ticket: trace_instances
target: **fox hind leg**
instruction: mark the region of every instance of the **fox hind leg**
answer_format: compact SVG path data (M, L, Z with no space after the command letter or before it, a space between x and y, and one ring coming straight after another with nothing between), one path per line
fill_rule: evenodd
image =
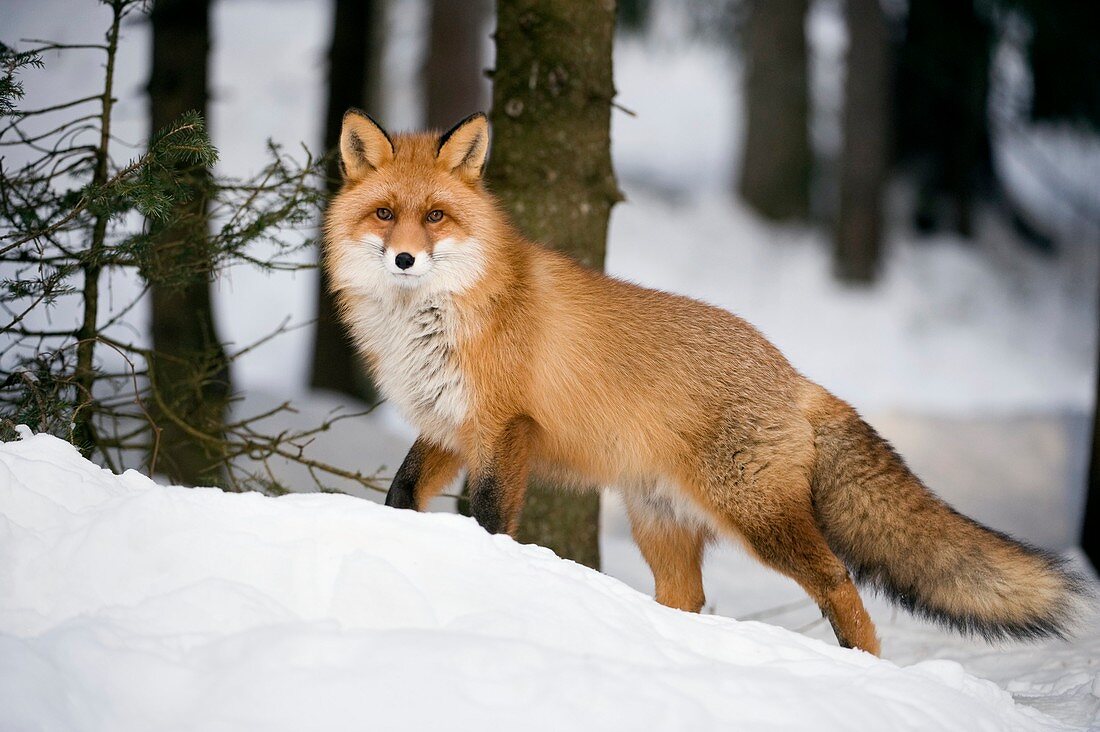
M702 578L702 561L708 530L702 525L678 519L667 500L647 496L627 495L625 499L633 536L654 576L656 601L666 606L691 612L699 612L705 601Z
M781 490L770 491L759 475L752 488L738 487L738 498L734 506L719 512L764 564L794 579L820 607L823 615L830 623L841 646L858 648L878 656L880 647L874 626L845 567L828 546L813 517L808 484L796 478Z

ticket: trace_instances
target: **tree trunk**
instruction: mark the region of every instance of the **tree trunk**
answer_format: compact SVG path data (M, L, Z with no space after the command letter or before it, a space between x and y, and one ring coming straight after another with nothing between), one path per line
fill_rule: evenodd
M1096 43L1096 31L1100 26L1100 3L1071 0L1048 0L1044 2L1029 2L1022 9L1031 29L1031 39L1028 47L1033 93L1031 108L1031 119L1060 122L1068 120L1090 125L1094 131L1100 131L1100 86L1095 75L1100 67L1100 43Z
M156 468L174 482L190 485L216 485L221 481L223 456L217 443L194 436L195 431L220 438L230 389L228 363L216 331L210 291L211 271L205 207L208 172L202 169L180 170L181 184L193 190L193 197L177 209L170 225L149 222L156 241L148 274L152 307L151 327L154 355L149 371L157 398L154 413L160 432ZM151 13L152 35L152 67L149 87L151 127L154 133L172 124L182 113L197 109L205 119L208 93L209 0L156 0Z
M485 25L490 7L488 0L432 0L429 46L423 71L426 100L426 126L442 130L448 129L460 120L475 112L484 110L487 104L489 89L483 66L483 44L487 37Z
M107 210L96 213L87 255L83 264L83 317L78 336L74 377L77 388L76 398L77 408L72 420L72 441L86 457L90 457L98 442L94 421L96 409L95 392L96 373L95 362L95 348L99 333L98 312L102 266L99 261L104 247L110 214ZM112 3L112 22L107 37L104 89L100 99L99 130L100 139L95 152L95 167L91 184L96 187L105 185L109 176L110 151L114 98L115 66L124 8L118 1Z
M618 23L621 30L638 34L644 33L649 23L651 11L651 0L618 0Z
M840 279L852 282L870 283L876 275L881 249L883 191L889 162L890 56L887 23L879 0L846 0L845 11L849 34L844 116L844 141L840 177L840 196L834 255L835 272Z
M997 36L985 10L976 3L953 0L912 0L908 7L905 38L899 49L895 116L898 157L912 165L918 177L918 198L915 222L920 231L952 230L964 236L972 235L972 216L976 194L986 187L992 176L988 115L989 69L991 55Z
M613 96L612 55L615 7L614 0L499 0L492 112L493 140L488 172L490 185L523 231L532 238L570 254L587 266L603 269L610 207L621 199L612 168L610 150L610 107ZM529 489L519 539L549 547L562 556L598 569L599 563L598 525L600 500L597 491L577 493L533 482Z
M1100 572L1100 357L1097 358L1097 378L1096 399L1093 412L1093 425L1090 460L1081 545L1096 571Z
M772 220L802 220L808 218L812 159L808 128L808 88L807 49L804 26L809 0L752 0L748 19L746 51L745 98L747 127L739 186L742 198L759 213Z
M381 18L381 3L377 0L335 0L331 42L328 58L328 97L325 115L324 146L327 151L334 151L338 145L342 116L349 107L358 107L371 112L376 106L378 97L377 80L380 64L378 24ZM315 388L326 389L354 396L367 401L375 401L377 394L336 313L334 300L329 291L327 272L322 268L320 272L317 319L312 358L310 385ZM327 170L329 193L335 193L341 185L340 163L334 154Z

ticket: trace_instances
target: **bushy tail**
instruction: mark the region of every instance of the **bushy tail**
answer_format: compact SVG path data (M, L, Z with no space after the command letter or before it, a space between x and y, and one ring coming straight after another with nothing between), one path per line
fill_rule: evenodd
M810 399L807 414L815 429L817 455L812 484L815 516L832 550L847 564L858 582L877 588L909 611L966 633L993 639L1009 637L1027 639L1064 635L1087 591L1084 581L1066 568L1059 557L1026 545L963 516L934 495L913 475L892 448L849 405L821 390Z

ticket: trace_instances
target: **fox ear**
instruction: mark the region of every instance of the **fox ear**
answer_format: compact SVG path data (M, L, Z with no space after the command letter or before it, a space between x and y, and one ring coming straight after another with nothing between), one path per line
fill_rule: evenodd
M345 177L351 181L362 177L372 169L378 168L392 161L395 151L391 138L370 116L360 110L352 108L347 111L343 118L340 140L340 154Z
M475 180L481 177L489 149L489 127L487 117L482 113L478 112L462 120L450 130L440 137L437 152L437 160L449 170L467 180Z

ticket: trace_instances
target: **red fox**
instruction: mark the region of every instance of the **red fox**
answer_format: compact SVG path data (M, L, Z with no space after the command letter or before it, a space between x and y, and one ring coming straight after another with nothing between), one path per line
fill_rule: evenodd
M490 140L487 118L475 113L447 132L390 136L366 114L352 109L344 117L339 148L346 182L327 210L324 260L344 320L383 393L421 430L386 495L389 506L418 509L467 468L473 517L491 533L515 531L530 473L577 486L616 486L624 497L636 542L654 574L657 602L695 613L705 604L700 565L706 544L721 536L739 539L763 563L796 580L820 607L842 645L878 654L880 641L851 578L884 591L907 609L965 632L993 638L1062 635L1085 585L1057 558L991 530L956 512L930 492L853 408L798 373L752 325L725 311L694 300L620 281L524 239L482 183Z

